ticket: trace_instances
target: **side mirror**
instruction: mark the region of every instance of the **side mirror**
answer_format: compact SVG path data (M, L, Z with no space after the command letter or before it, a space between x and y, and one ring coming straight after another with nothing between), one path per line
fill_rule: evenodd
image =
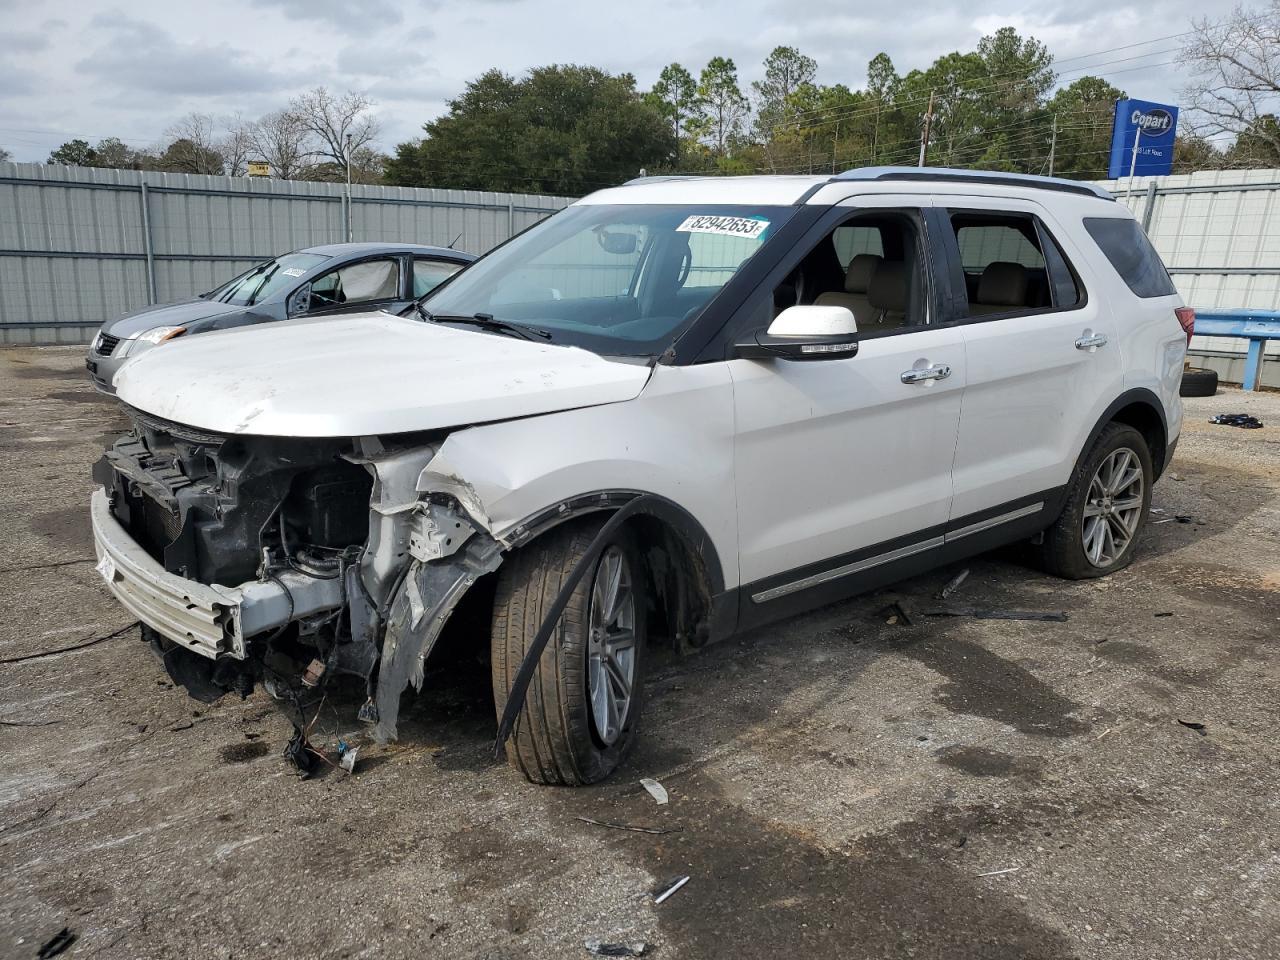
M298 288L288 299L286 307L287 315L291 317L302 315L309 311L311 298L311 284L307 283Z
M784 309L774 320L766 331L754 331L743 336L734 346L735 357L749 359L768 359L777 358L803 361L847 358L856 355L858 349L857 326L852 312L844 307L808 305L798 305Z

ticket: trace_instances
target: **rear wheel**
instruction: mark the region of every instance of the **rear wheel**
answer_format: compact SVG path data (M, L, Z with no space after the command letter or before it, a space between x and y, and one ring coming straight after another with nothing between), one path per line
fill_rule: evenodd
M508 760L534 783L582 786L605 778L621 763L635 741L642 700L642 663L645 638L644 579L635 543L625 527L612 534L589 573L579 582L541 658L507 747ZM591 519L560 526L510 558L499 572L492 630L493 687L498 717L502 714L513 679L546 614L578 560L584 555L603 522Z
M1045 534L1043 549L1044 566L1050 572L1069 579L1085 579L1099 577L1124 567L1131 561L1141 529L1149 511L1153 470L1149 451L1144 436L1132 427L1114 422L1106 425L1073 476L1062 513Z

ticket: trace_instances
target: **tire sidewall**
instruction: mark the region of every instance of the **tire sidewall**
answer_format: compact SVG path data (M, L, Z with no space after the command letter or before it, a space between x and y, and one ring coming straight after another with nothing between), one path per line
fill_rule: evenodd
M1152 493L1154 470L1149 450L1143 435L1128 425L1112 423L1107 426L1077 470L1068 494L1068 501L1062 514L1047 538L1048 546L1057 553L1066 574L1077 579L1097 578L1124 568L1132 561L1149 515ZM1143 499L1140 516L1132 538L1119 558L1106 567L1095 566L1086 557L1083 540L1083 516L1092 479L1105 458L1125 446L1138 457L1143 469Z
M613 744L604 745L597 738L591 710L588 666L589 646L589 616L590 600L600 561L598 556L591 573L575 590L570 604L577 606L579 614L574 620L581 628L572 626L563 618L561 656L581 659L582 689L570 692L570 724L573 752L584 782L596 782L608 776L625 760L637 740L644 703L644 670L647 640L647 609L646 583L639 550L628 530L624 526L606 541L600 551L601 558L612 545L620 547L629 567L634 595L636 646L632 699L623 729Z

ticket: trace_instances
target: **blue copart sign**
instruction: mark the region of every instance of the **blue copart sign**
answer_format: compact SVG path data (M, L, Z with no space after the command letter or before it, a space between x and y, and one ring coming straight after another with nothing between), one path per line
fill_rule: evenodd
M1178 111L1176 106L1133 99L1123 99L1116 102L1108 175L1112 179L1128 177L1131 171L1136 176L1157 176L1171 173L1173 160Z

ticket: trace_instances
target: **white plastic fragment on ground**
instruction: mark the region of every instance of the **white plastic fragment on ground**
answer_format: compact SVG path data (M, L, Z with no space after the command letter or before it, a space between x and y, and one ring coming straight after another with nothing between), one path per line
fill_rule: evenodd
M668 803L669 797L665 788L657 781L651 778L641 778L640 783L659 805L664 805Z

